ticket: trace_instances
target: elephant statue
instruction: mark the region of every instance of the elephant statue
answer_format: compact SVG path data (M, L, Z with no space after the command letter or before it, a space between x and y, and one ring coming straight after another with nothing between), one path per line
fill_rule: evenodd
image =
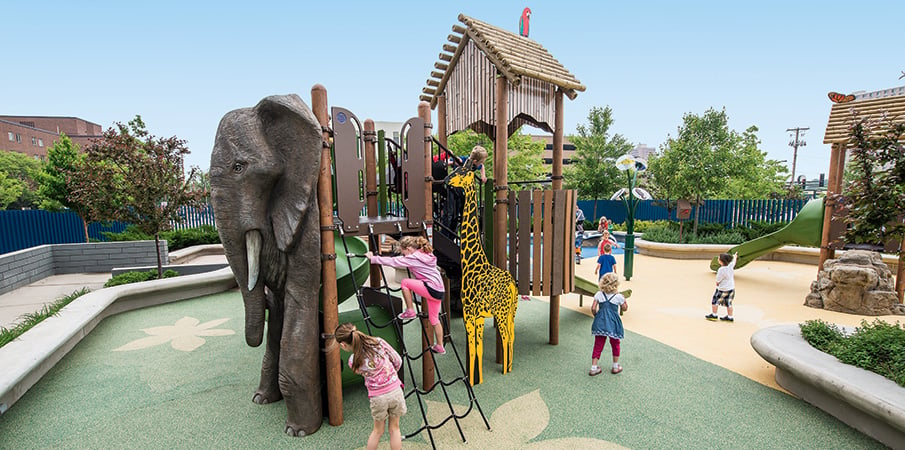
M245 310L245 335L248 346L256 347L262 343L265 317L267 321L267 339L262 366L260 383L253 396L253 403L265 404L285 399L288 411L285 432L292 436L304 436L317 431L323 421L320 369L319 289L321 272L319 215L317 197L317 187L323 139L321 128L310 108L295 94L263 98L255 107L239 109L227 113L220 121L211 158L211 202L225 254L240 288Z

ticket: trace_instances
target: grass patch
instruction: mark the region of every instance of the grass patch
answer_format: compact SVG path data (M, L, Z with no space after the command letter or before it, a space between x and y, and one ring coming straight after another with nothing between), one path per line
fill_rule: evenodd
M76 291L49 304L45 304L40 311L25 314L20 317L20 321L10 329L4 327L0 327L0 349L48 317L54 316L64 307L73 301L77 298L90 292L89 288L85 287Z
M111 277L104 285L104 287L109 287L152 280L158 279L158 274L156 269L143 272L137 271L127 272ZM175 277L179 275L176 271L169 269L163 272L163 278Z
M898 322L890 324L877 319L872 323L862 320L861 325L855 329L854 333L847 335L837 326L818 319L804 322L800 327L802 336L808 343L817 349L836 357L841 362L874 372L905 387L905 329Z

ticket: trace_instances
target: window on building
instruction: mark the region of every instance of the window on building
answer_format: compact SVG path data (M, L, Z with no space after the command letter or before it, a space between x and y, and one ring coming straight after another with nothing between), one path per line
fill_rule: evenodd
M16 133L15 136L16 139L14 140L18 143L21 143L21 135L18 133Z
M14 141L15 137L13 132L8 132L8 137L9 141Z
M44 140L40 138L39 137L38 142L39 147L44 147L43 141Z
M37 143L37 139L36 137L32 137L31 140L33 146L37 146L38 145Z

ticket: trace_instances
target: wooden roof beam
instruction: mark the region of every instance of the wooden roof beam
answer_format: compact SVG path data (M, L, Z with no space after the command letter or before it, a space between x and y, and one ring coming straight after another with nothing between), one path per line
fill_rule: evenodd
M447 38L449 42L451 42L457 45L461 43L461 36L459 35L450 34Z
M440 70L447 71L447 70L449 67L449 65L444 63L436 62L434 65L434 67Z
M450 62L452 59L453 55L446 53L440 53L439 55L439 59L443 61Z

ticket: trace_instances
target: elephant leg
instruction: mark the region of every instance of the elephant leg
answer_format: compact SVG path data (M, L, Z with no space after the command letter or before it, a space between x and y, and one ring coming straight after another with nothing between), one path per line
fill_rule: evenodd
M273 403L282 399L278 381L280 354L280 345L283 328L283 318L284 314L282 300L275 299L273 292L267 290L268 324L264 358L262 364L261 377L259 385L253 396L254 403L261 404Z
M303 436L311 434L318 430L323 421L323 412L320 376L320 330L319 326L317 289L310 289L299 296L287 290L285 324L282 338L279 373L279 386L287 405L286 433L292 436Z

